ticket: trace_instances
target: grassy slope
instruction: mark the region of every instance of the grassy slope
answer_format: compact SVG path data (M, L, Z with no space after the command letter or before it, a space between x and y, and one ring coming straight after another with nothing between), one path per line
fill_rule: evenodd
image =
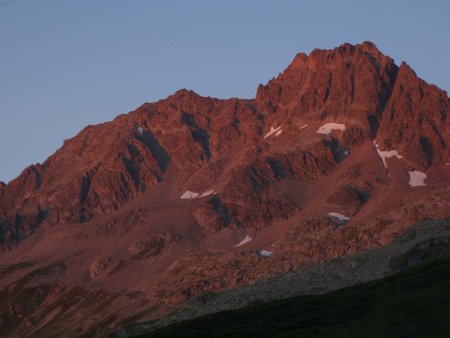
M237 310L226 311L171 325L142 337L450 337L450 260L442 260L415 267L383 279L346 288L322 295L300 296L267 303L260 303Z

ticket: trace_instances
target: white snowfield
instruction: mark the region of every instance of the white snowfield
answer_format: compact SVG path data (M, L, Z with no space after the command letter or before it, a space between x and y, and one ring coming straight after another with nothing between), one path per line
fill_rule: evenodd
M209 190L207 191L202 193L199 197L202 198L200 197L204 197L217 193L213 190Z
M197 198L199 194L198 193L187 190L186 192L182 194L180 198L183 199L190 199Z
M218 193L213 190L209 190L201 194L187 190L187 191L182 194L180 198L181 199L192 199L205 197L211 195L216 194Z
M259 250L259 255L265 257L267 257L271 256L273 252L272 252L265 250L261 250L260 252Z
M317 130L317 133L328 135L330 134L332 130L340 130L342 131L346 129L346 125L345 124L335 123L327 123L323 125Z
M138 125L137 130L139 134L143 134L144 130L140 125L139 127Z
M403 156L399 155L397 151L398 150L382 151L380 150L378 145L377 145L376 141L373 141L373 143L379 156L382 160L384 166L387 170L387 167L386 158L396 157L399 159L403 158Z
M348 221L350 218L343 215L339 213L335 212L332 212L328 213L328 215L339 220L340 221Z
M413 170L415 171L409 171L410 181L409 180L409 185L413 187L420 186L425 186L424 180L428 177L427 176L425 173L419 171Z
M271 128L269 132L264 136L264 139L270 136L275 133L275 136L277 136L281 134L282 133L281 126L280 126L276 128L275 129L272 125Z
M251 241L253 239L250 236L246 235L244 239L236 245L234 246L237 247L241 246Z

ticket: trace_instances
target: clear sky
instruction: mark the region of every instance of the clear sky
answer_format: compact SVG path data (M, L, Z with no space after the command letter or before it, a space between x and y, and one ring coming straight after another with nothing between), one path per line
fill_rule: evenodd
M370 40L399 63L404 59L424 79L450 91L450 1L416 1L412 0L370 1L296 1L232 0L214 1L160 0L0 0L0 179L6 182L15 177L29 164L43 161L62 145L64 139L72 137L86 125L109 120L142 104L164 98L180 88L192 89L200 94L223 98L234 97L253 98L258 84L265 83L284 69L298 51L309 53L313 48L332 48L346 42L355 43Z

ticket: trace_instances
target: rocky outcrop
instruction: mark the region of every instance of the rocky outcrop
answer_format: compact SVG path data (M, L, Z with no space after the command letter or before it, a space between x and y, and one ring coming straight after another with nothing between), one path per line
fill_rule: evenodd
M450 141L450 103L446 92L421 80L408 65L403 62L400 67L392 94L383 113L380 123L380 128L377 139L384 148L391 149L396 149L404 155L417 167L423 169L435 164L444 164L450 157L450 151L448 146Z
M111 263L111 258L109 257L99 257L94 261L90 267L90 276L92 279L100 275L104 274L107 270Z
M322 120L338 117L343 120L353 117L357 117L366 122L367 127L370 121L376 121L381 114L393 88L398 69L393 60L379 52L375 45L369 41L362 44L356 45L345 44L332 50L324 50L316 49L308 56L302 53L298 54L286 70L266 85L258 87L256 102L258 109L268 114L280 115L318 117Z
M339 208L344 210L346 215L354 216L369 199L370 197L370 187L366 187L366 189L362 189L351 185L346 185L341 187L335 191L327 198L326 202L332 206L336 206Z

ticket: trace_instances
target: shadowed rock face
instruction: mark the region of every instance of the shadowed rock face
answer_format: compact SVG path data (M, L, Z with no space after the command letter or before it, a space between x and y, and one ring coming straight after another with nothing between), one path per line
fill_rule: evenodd
M177 308L187 300L205 292L248 285L267 277L297 269L305 264L382 246L419 221L449 216L450 168L449 137L449 100L446 93L422 80L404 63L399 67L370 42L357 45L345 44L332 50L314 50L310 55L298 54L286 70L267 84L258 87L255 99L216 99L181 90L161 101L146 104L109 122L85 128L43 163L30 166L8 184L0 184L0 267L7 268L14 262L28 261L33 264L0 279L0 287L9 287L33 271L63 261L65 265L61 273L50 272L52 291L47 291L48 276L39 273L33 283L44 288L35 292L57 298L74 287L81 287L83 295L99 289L111 296L111 308L94 321L99 333L107 332L105 321L117 326L133 320L153 319ZM41 325L58 328L57 319L78 333L74 318L57 315L49 311L34 328L36 333ZM426 172L425 187L408 186L409 173L414 170ZM30 328L25 315L16 320L16 333ZM349 221L341 222L329 214L348 216ZM339 127L320 134L325 124ZM252 239L244 245L236 247L247 236ZM129 310L130 300L140 309ZM263 257L260 250L273 253ZM44 301L34 307L39 312ZM8 307L16 301L11 297Z

